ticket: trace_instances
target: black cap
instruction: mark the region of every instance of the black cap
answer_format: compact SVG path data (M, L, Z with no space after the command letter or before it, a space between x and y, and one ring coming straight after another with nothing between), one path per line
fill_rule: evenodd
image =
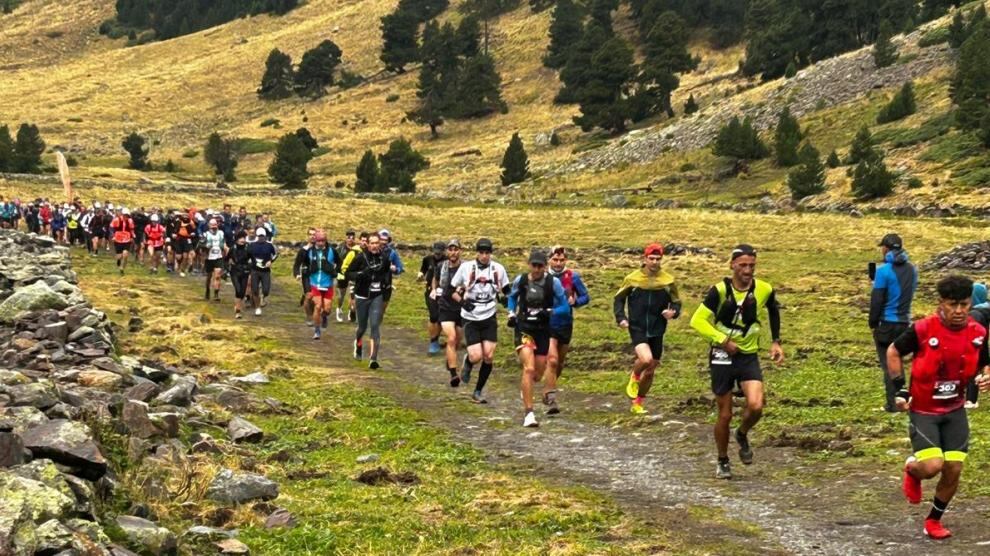
M436 241L432 246L432 248L433 252L438 253L442 253L445 249L446 245L445 243L441 241Z
M353 237L356 235L356 231L352 229L348 229L346 232L345 236L348 237Z
M482 251L493 252L493 245L491 240L487 238L480 238L476 243L476 251Z
M536 264L547 265L548 258L545 252L541 250L533 250L529 257L529 264Z
M878 246L885 247L892 250L898 250L902 248L903 242L900 236L896 234L891 233L884 236L878 245Z
M731 260L735 261L734 260L742 256L751 256L756 257L757 255L755 248L748 244L740 244L735 247L732 251L731 256Z

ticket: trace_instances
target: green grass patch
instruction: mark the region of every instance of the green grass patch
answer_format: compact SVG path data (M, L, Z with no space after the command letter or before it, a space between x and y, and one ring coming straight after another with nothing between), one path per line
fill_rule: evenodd
M235 145L239 153L247 155L274 152L276 146L276 142L264 139L244 138L237 138L235 141Z
M950 111L925 120L921 125L889 128L877 131L873 136L877 144L886 143L895 148L901 148L931 141L950 132L954 123L954 112Z
M921 161L933 162L952 163L982 154L984 149L980 141L974 134L957 131L938 137L920 157Z

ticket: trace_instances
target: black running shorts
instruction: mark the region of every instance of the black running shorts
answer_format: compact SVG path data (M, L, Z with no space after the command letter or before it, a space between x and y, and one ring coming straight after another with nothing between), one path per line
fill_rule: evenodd
M754 353L750 354L738 353L725 359L716 356L715 347L710 353L710 371L712 392L716 395L724 395L730 393L736 384L748 381L764 381L758 355Z
M491 317L481 321L476 321L464 320L464 331L465 345L470 346L479 344L483 342L497 342L497 319L494 315Z
M919 461L936 458L942 458L946 461L964 462L967 457L970 431L967 413L964 407L946 414L938 415L930 415L911 412L909 416L909 433L915 457Z

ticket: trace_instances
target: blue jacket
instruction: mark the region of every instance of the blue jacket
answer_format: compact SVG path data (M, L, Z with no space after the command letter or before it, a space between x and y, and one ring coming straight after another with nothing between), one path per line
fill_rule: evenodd
M323 251L314 247L309 249L307 254L308 260L308 279L311 286L321 289L328 289L333 286L336 273L336 253L331 247L327 246Z
M396 266L396 271L392 274L396 275L400 275L404 273L404 266L396 250L391 247L388 247L388 256L390 264Z
M907 251L900 250L888 252L885 257L885 263L877 269L872 291L869 318L869 327L876 328L881 322L907 324L911 322L911 310L912 302L918 283L918 273L916 267L909 262Z
M573 309L587 305L590 301L590 295L578 272L570 269L566 269L559 275L553 274L561 283L567 296L573 291L575 298L575 305L569 306L569 310L566 314L560 315L555 314L551 316L550 324L552 329L562 329L570 326L573 322Z
M550 319L559 318L570 314L571 310L566 293L559 279L548 275L553 281L553 300L552 311L550 315ZM519 275L513 282L512 287L507 300L507 307L510 313L515 313L520 303L520 283L523 275ZM520 315L520 320L524 321L524 315ZM520 326L523 326L521 321Z

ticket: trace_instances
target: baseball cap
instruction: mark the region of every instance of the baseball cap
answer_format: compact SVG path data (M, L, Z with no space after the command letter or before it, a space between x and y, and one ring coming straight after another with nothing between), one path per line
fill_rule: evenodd
M379 237L384 238L391 238L391 234L388 229L383 229L378 232Z
M901 249L903 245L902 239L898 234L891 233L884 236L878 245L879 246L894 250Z
M541 250L533 250L529 257L529 263L534 264L547 265L547 256L545 252Z
M664 254L664 250L663 246L658 243L651 243L645 247L644 252L644 256L653 256L658 255L662 257Z
M485 251L489 252L493 251L493 245L491 240L487 238L480 238L476 243L476 251Z
M441 252L445 250L445 246L444 242L440 241L438 241L433 243L432 250L435 252Z
M734 260L742 256L751 256L756 257L757 255L755 248L748 244L740 244L733 249L731 253L731 260Z
M452 238L454 239L449 240L446 245L448 248L451 247L455 247L459 248L462 246L457 238Z
M260 227L256 229L255 234L257 236L263 236L261 237L267 236L267 233L265 229L266 228Z

